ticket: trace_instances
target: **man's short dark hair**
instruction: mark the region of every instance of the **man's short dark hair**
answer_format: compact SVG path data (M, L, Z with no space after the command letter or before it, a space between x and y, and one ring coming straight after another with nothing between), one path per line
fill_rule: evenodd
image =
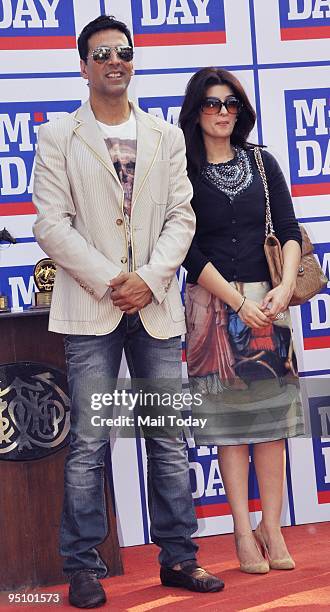
M86 25L81 32L78 39L78 49L80 57L86 63L89 49L88 44L89 38L95 33L103 30L112 29L118 30L125 34L128 40L129 45L133 47L132 37L130 31L125 23L118 20L113 15L101 15Z

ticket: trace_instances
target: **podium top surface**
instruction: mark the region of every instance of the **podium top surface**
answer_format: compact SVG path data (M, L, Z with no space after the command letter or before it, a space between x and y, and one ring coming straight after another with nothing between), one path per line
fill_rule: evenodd
M21 311L16 311L0 312L0 319L19 317L27 317L45 315L49 316L49 308L40 308L32 307L32 308Z

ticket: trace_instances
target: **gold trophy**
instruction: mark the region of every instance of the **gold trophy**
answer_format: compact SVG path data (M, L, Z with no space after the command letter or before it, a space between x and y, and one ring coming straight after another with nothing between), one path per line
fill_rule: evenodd
M10 310L8 303L8 296L0 294L0 312L9 312Z
M51 306L52 292L54 284L56 271L56 266L53 260L49 258L44 258L37 262L34 268L34 278L38 291L34 295L34 302L32 307L37 308L46 308Z

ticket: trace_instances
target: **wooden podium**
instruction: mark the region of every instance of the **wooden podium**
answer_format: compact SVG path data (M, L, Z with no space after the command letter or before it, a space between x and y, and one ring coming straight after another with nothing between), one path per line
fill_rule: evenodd
M30 586L59 584L68 581L62 572L63 560L58 553L58 537L63 495L63 467L68 448L66 444L59 450L40 458L25 460L8 460L3 448L0 455L1 494L0 499L0 547L1 555L0 590L9 590ZM48 311L32 310L19 313L0 313L1 364L18 364L22 362L31 362L65 371L65 362L62 336L47 331ZM99 550L108 567L110 575L118 575L123 573L115 519L108 485L106 485L109 533ZM6 396L1 394L4 389L3 381L0 381L0 444L4 438ZM34 393L30 392L32 402Z

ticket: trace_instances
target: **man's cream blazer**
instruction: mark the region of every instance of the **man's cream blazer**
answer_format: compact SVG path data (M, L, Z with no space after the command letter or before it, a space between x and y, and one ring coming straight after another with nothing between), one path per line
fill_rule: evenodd
M126 272L128 255L123 210L123 190L111 160L103 137L89 103L85 102L76 112L39 127L34 183L34 201L38 214L33 230L39 245L56 262L57 270L50 314L49 330L67 334L96 334L109 333L115 329L123 314L111 301L108 282L122 271ZM134 270L144 279L153 292L153 302L140 311L140 316L147 333L158 338L167 338L185 332L184 315L176 273L186 254L193 237L195 226L195 217L191 207L192 187L187 177L184 138L179 128L144 112L132 103L137 122L137 153L132 204L131 227Z

